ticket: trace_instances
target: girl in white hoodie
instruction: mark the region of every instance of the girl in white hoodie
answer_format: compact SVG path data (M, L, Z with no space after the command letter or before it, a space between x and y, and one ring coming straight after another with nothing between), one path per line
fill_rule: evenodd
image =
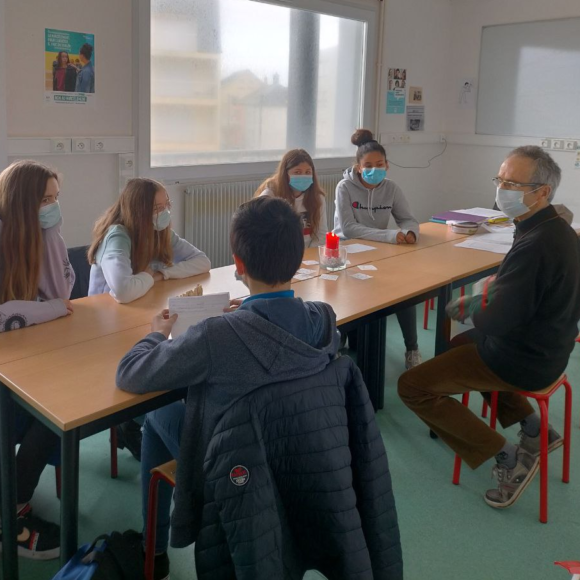
M388 162L384 147L374 139L371 130L359 129L352 135L351 142L358 147L356 157L357 164L345 171L343 180L336 187L335 234L344 239L355 238L395 244L415 244L419 237L419 224L412 214L408 203L400 187L387 178ZM422 362L417 342L417 320L415 306L397 313L397 317L402 331L406 348L405 365L408 370ZM394 219L397 227L393 229L388 228L391 215Z

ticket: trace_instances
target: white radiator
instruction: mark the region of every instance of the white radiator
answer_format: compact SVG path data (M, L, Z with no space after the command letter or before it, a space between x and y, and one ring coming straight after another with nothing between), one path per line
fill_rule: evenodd
M220 267L233 263L229 241L229 236L231 216L240 205L252 198L263 179L254 180L218 183L193 185L186 188L185 205L185 238L195 246L206 253L210 259L213 267ZM327 216L329 228L333 228L334 221L335 195L336 186L342 178L342 174L319 174L318 178L321 186L327 194Z

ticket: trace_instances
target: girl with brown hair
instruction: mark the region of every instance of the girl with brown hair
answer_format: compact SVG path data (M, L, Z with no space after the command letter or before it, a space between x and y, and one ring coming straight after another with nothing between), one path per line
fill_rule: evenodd
M325 193L319 185L313 161L310 155L304 149L295 149L287 152L283 157L275 174L263 182L256 192L256 196L278 197L287 201L302 218L305 248L323 245L328 228L327 223Z
M60 233L62 221L59 203L59 185L57 173L35 161L17 161L0 173L0 332L13 330L49 321L72 314L73 309L69 300L75 277L69 262L66 246ZM31 559L54 559L60 555L58 526L34 516L29 503L38 484L41 475L48 462L58 454L60 438L19 406L15 404L15 441L20 444L16 457L18 554Z
M89 289L89 295L109 292L117 302L127 303L142 297L157 281L194 276L209 271L211 264L206 255L191 244L177 235L171 228L170 201L167 192L161 183L150 179L138 178L129 181L115 204L108 209L95 225L92 242L88 254L88 261L92 264Z

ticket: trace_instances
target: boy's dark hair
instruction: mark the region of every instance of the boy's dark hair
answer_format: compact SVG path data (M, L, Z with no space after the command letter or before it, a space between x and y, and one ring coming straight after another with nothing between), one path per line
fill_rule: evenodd
M251 278L271 286L290 281L300 266L304 252L303 228L300 217L287 202L281 199L266 196L253 199L241 205L233 215L230 234L230 243L232 251L244 264L248 274Z
M92 56L93 50L93 46L87 43L84 43L79 52L89 61L90 61Z

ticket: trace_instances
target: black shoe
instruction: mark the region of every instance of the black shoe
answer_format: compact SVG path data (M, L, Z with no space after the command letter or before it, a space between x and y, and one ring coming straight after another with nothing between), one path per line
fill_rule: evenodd
M154 580L169 580L170 576L170 562L166 551L162 553L155 555L154 570Z
M142 437L141 426L133 420L121 424L116 427L117 437L117 447L122 450L126 447L137 461L141 461L141 449Z
M31 510L21 510L17 520L18 541L17 539L18 548L17 551L18 555L27 558L37 560L49 560L58 558L60 555L60 530L59 526L32 515ZM2 536L0 531L0 550Z

